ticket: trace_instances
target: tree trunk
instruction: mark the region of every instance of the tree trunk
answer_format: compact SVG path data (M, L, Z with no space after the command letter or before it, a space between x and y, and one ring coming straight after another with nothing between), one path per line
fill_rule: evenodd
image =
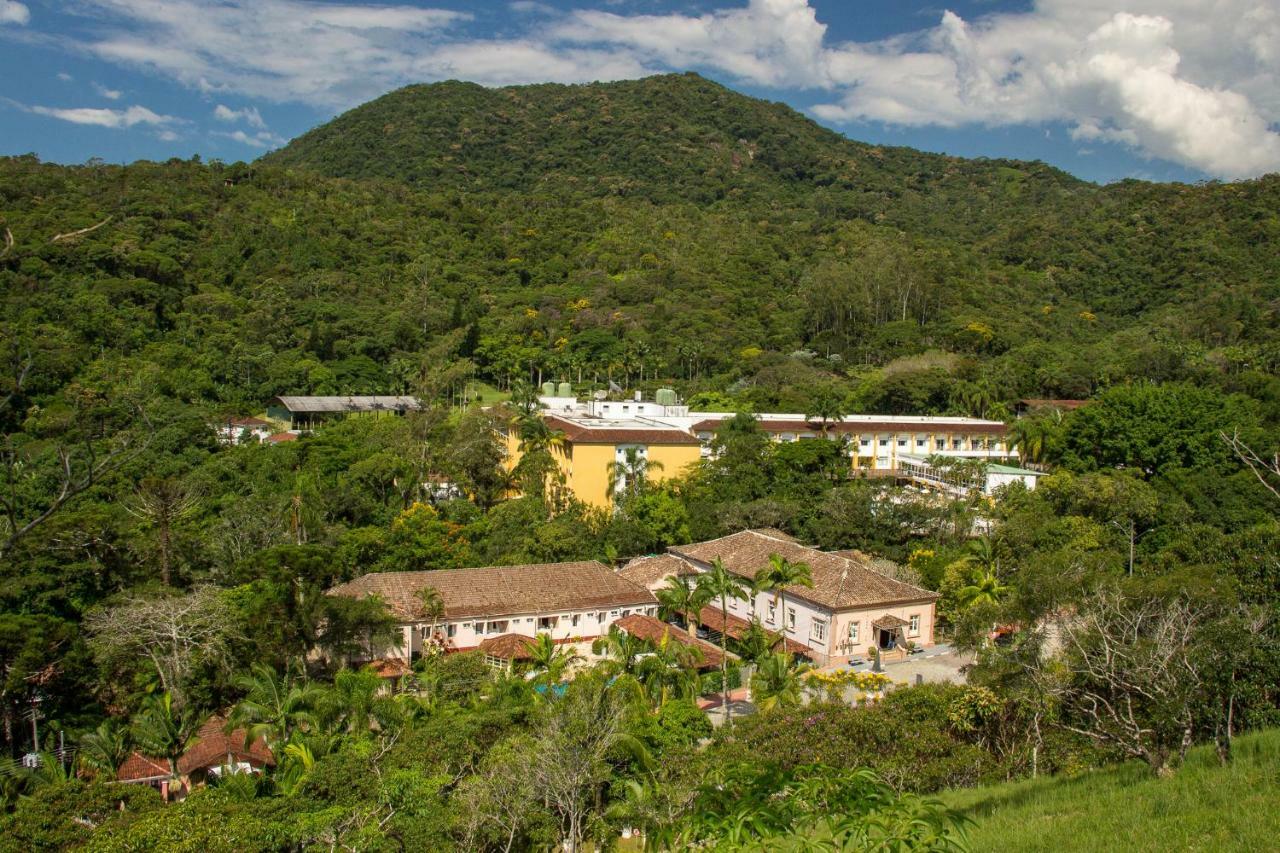
M726 728L731 724L731 706L727 676L727 602L726 597L722 596L722 618L720 643L722 654L722 663L721 667L722 673L722 703L724 710Z

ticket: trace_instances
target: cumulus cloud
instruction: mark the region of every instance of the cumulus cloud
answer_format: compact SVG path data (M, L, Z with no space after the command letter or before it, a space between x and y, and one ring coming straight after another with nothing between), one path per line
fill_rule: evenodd
M119 100L123 93L119 90L111 89L99 83L95 82L92 84L95 91L101 96L109 100Z
M178 122L176 117L158 114L144 107L136 105L123 109L87 108L56 108L36 105L29 108L31 112L76 124L97 126L111 128L128 128L138 125L166 125Z
M0 24L14 24L19 26L28 24L30 20L30 13L27 6L14 0L0 0Z
M256 107L246 107L237 111L222 104L218 104L215 108L213 115L217 120L225 122L235 122L242 121L252 127L266 130L266 124Z
M759 87L819 93L812 113L832 123L877 122L912 126L1033 125L1064 122L1078 142L1119 144L1220 177L1243 177L1280 169L1280 6L1272 0L1034 0L1029 10L965 18L948 11L923 30L876 41L834 42L809 0L722 0L722 8L698 14L639 14L591 9L560 13L543 9L535 0L514 0L511 11L543 13L524 18L524 32L510 38L476 38L463 27L470 15L418 6L264 0L80 0L102 20L84 39L86 50L112 61L151 69L203 92L344 108L405 83L454 77L493 85L542 81L577 82L626 78L667 70L703 69Z
M241 129L231 132L215 132L214 135L230 139L241 144L260 149L282 145L287 141L281 137L268 131L262 131L252 134L247 133Z

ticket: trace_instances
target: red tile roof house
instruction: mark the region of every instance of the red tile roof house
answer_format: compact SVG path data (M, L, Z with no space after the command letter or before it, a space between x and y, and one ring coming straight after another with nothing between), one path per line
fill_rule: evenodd
M241 728L226 733L227 719L216 715L205 722L178 763L178 778L174 780L167 759L147 756L137 752L132 753L117 771L115 781L119 783L148 784L157 788L165 799L183 796L195 785L204 783L210 776L230 772L259 772L275 763L274 757L262 739L247 744L247 733Z
M749 530L706 542L669 547L669 555L682 559L699 572L709 571L714 560L720 558L728 570L749 582L759 569L766 567L772 554L810 565L814 587L786 587L786 613L777 612L781 606L774 591L759 593L753 601L730 600L730 634L737 620L748 620L755 614L766 629L785 633L789 648L805 647L809 657L822 666L843 663L854 657L865 657L873 644L890 656L900 656L908 642L922 647L934 644L935 611L938 594L889 577L876 569L885 563L857 552L830 553L821 551L765 531Z
M440 644L448 651L478 650L488 640L510 635L531 638L544 633L561 643L592 640L607 633L611 625L623 617L637 613L655 615L658 603L650 591L597 561L576 562L410 572L371 573L330 589L329 594L362 598L375 596L382 600L399 625L401 638L393 649L368 649L360 661L399 659L409 661L421 654L430 643ZM427 586L437 591L443 604L443 616L436 621L434 638L431 619L423 613L420 594Z

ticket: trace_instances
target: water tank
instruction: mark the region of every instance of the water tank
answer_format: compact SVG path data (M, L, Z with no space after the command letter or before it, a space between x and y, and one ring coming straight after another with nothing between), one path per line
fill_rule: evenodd
M546 381L542 383L542 395L549 397L555 396L556 389L554 381Z
M678 398L675 390L668 388L660 388L656 393L656 401L659 405L666 406L673 406L678 404Z
M562 380L557 387L557 396L564 398L569 397L573 395L572 387L570 383Z

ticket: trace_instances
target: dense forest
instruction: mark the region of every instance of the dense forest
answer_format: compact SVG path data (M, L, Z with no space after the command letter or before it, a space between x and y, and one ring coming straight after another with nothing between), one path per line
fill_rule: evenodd
M147 849L401 848L540 849L563 837L612 843L620 826L645 827L651 843L780 849L779 835L858 849L873 825L906 844L962 847L951 816L922 796L941 789L1135 758L1166 774L1194 741L1214 742L1227 757L1233 732L1280 723L1280 550L1274 455L1280 416L1280 176L1233 184L1093 186L1039 163L959 159L850 142L786 108L741 96L691 74L620 83L487 89L459 82L406 88L354 110L254 163L43 164L34 156L0 159L0 669L0 711L7 756L71 746L81 778L52 758L37 771L0 767L0 849ZM323 595L331 584L368 572L629 556L765 525L826 549L857 548L894 560L906 577L942 593L941 614L952 641L978 655L968 686L896 690L870 709L801 700L804 674L750 644L771 709L714 734L691 701L704 687L680 667L640 670L627 649L610 648L614 668L574 680L559 703L547 698L567 662L549 651L538 679L500 679L468 654L423 661L399 697L380 696L376 676L339 668L344 649L388 624L379 607ZM677 388L687 400L712 409L960 414L1009 420L1023 460L1050 471L1038 489L1000 502L911 500L891 484L850 479L837 442L774 445L744 416L718 434L712 460L628 493L613 513L596 511L529 477L514 500L494 429L515 423L534 440L527 390L546 379L571 381L576 390ZM169 755L214 711L257 726L282 758L272 778L208 789L173 807L135 789L124 812L107 781L134 747ZM1141 670L1162 692L1138 709L1138 737L1089 716L1098 684L1037 668L1041 625L1065 612L1087 614L1098 632L1166 637L1183 625L1175 656ZM222 446L213 427L230 415L260 414L274 394L415 393L428 405L408 418L347 420L289 444ZM588 767L561 804L519 786L532 778L505 769ZM1088 407L1012 419L1020 398L1090 398ZM210 633L194 648L145 642L161 624ZM1010 646L985 641L993 623L1023 628ZM467 497L440 498L431 483L454 482ZM781 812L773 792L795 793Z

